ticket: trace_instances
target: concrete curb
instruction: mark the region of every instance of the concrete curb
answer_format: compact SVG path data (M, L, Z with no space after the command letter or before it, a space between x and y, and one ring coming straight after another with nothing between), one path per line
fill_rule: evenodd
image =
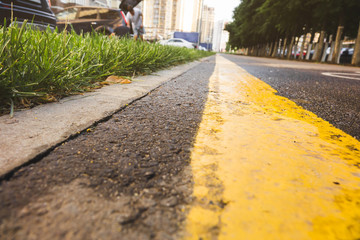
M74 134L113 114L123 107L135 100L144 96L162 84L180 75L199 64L201 62L197 61L187 64L174 67L170 69L157 72L151 75L143 76L134 79L133 83L123 85L117 84L104 87L93 92L82 95L78 95L65 98L58 102L38 106L30 110L20 111L16 112L12 120L7 116L0 117L0 176L4 176L14 169L24 164L47 151L53 147L66 140Z

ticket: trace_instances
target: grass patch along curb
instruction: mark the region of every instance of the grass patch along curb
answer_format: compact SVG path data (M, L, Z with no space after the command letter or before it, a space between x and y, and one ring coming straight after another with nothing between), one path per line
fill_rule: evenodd
M0 28L0 113L8 113L14 106L32 106L44 102L55 101L65 96L88 91L96 87L95 83L103 80L109 75L126 76L143 75L162 69L192 61L213 54L207 52L137 41L126 38L109 37L95 32L79 35L74 32L59 32L55 30L38 31L30 28L25 24L20 27L14 26Z

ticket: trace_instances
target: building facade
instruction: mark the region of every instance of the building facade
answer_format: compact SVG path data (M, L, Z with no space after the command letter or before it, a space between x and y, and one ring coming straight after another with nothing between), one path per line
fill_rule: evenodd
M178 25L178 18L180 14L180 6L181 0L147 0L142 2L138 5L142 5L144 19L144 25L146 32L144 38L148 40L158 40L171 38L174 31L179 31L180 29Z
M199 23L202 10L202 6L203 0L147 0L142 2L144 11L144 24L147 33L144 38L151 40L155 40L168 39L172 37L175 31L186 32L198 32L201 27Z
M221 20L219 21L218 21L214 24L213 39L213 51L220 52L224 52L226 49L226 43L228 42L229 36L229 32L225 31L224 29L226 24L228 24L225 21Z
M215 10L213 7L209 7L205 5L204 4L202 11L202 18L200 19L201 23L201 27L200 32L201 32L200 37L201 38L200 41L202 43L212 43L213 39L214 25L214 14Z

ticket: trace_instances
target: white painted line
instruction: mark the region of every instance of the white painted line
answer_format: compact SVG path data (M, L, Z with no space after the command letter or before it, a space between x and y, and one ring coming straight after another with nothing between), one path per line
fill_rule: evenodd
M347 73L337 72L339 73L333 72L323 72L322 75L334 77L341 78L357 80L360 80L360 72L352 73Z

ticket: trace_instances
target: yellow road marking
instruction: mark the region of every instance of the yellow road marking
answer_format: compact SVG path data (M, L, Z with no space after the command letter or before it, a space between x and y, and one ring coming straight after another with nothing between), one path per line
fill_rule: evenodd
M286 98L276 95L276 91L238 66L222 57L217 55L215 70L209 82L210 91L191 157L194 182L194 203L190 210L186 223L186 239L243 239L247 240L316 239L360 239L360 142L310 112L305 110Z

